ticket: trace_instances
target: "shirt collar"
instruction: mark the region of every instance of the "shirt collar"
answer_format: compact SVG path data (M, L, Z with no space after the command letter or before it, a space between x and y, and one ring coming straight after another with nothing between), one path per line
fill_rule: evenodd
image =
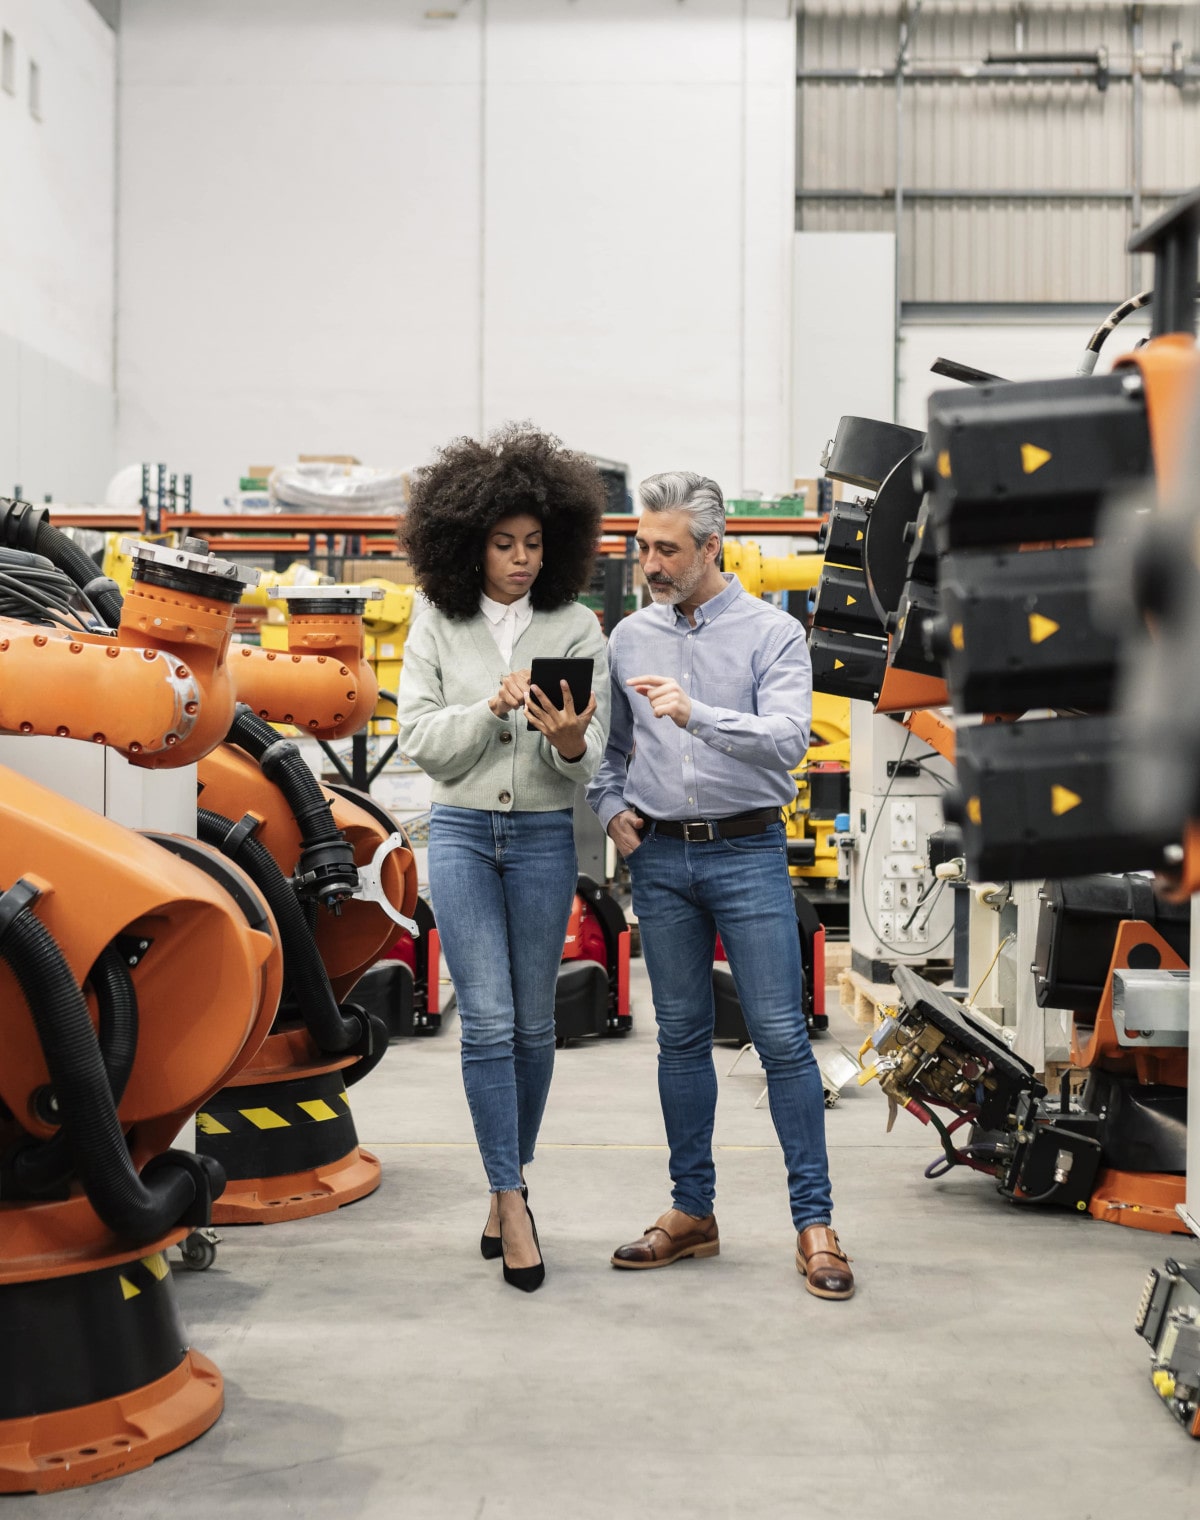
M524 596L510 604L498 603L484 593L480 593L480 609L489 622L495 625L500 624L511 610L514 617L519 620L530 606L531 593L527 592Z
M735 575L727 572L722 572L726 584L724 589L715 596L702 603L696 610L696 625L711 622L733 602L738 598L742 591L741 583ZM689 626L686 616L681 613L676 606L669 610L674 614L674 622Z

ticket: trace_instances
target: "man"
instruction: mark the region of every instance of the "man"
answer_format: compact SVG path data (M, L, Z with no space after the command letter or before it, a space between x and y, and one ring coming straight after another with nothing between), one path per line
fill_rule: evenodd
M805 756L811 715L811 669L802 627L784 613L748 595L720 566L726 514L718 484L691 472L668 472L642 482L638 554L654 603L619 623L609 642L613 718L604 762L587 798L629 866L645 961L651 979L659 1034L659 1089L670 1152L673 1205L640 1239L615 1250L613 1267L643 1270L719 1253L712 1143L717 1087L712 1051L714 1016L712 973L716 934L721 936L749 1032L766 1072L771 1113L787 1164L797 1263L809 1291L822 1298L849 1299L854 1278L834 1230L825 1140L823 1088L802 1012L802 966L780 809L796 792L790 772Z

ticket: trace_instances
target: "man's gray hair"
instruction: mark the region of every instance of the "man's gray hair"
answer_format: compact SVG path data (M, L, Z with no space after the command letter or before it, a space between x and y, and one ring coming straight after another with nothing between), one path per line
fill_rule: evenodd
M713 533L722 543L726 526L726 515L721 487L713 480L690 471L668 471L653 475L641 482L638 493L643 512L686 511L692 518L691 532L697 547L703 547Z

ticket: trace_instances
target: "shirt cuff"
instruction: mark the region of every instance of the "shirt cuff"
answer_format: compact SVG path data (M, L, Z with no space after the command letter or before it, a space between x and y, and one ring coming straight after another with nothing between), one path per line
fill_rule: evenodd
M705 703L692 699L691 712L686 727L687 732L710 744L715 740L719 718L718 710Z
M630 806L622 797L609 794L601 799L595 807L596 815L607 835L608 827L614 817Z

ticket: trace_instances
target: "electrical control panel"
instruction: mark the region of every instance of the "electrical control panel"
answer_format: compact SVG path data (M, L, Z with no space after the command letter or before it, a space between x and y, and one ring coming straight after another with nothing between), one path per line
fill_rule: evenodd
M952 767L938 754L890 718L874 714L867 703L851 703L851 879L850 883L852 964L873 980L886 979L888 966L953 960L953 890L935 878L928 859L928 837L943 827L941 796L953 781Z

